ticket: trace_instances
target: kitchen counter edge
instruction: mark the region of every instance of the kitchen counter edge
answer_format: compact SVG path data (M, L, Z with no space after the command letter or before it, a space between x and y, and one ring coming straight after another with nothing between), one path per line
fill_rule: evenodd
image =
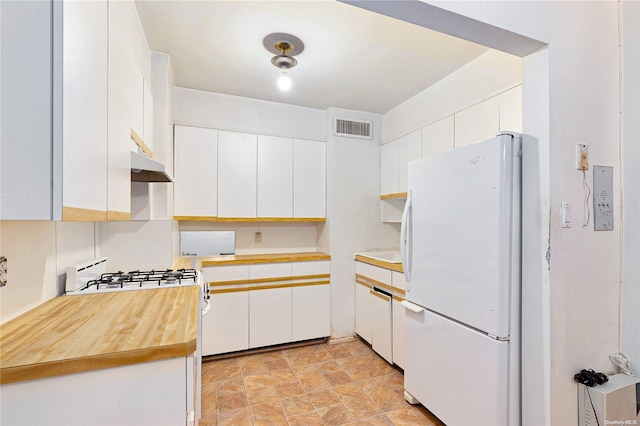
M204 267L259 264L269 263L297 262L331 260L331 256L325 253L319 252L297 252L295 253L272 253L254 254L228 255L201 257L182 257L177 260L174 265L174 269L189 268L200 269Z

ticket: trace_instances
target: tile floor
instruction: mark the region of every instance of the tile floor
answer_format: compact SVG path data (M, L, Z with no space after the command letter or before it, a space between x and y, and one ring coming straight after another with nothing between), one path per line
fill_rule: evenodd
M370 347L358 340L336 344L319 343L315 345L242 356L203 363L202 416L200 424L204 426L231 425L298 425L302 426L325 425L419 425L440 426L444 424L423 407L410 405L403 399L403 375L372 351Z

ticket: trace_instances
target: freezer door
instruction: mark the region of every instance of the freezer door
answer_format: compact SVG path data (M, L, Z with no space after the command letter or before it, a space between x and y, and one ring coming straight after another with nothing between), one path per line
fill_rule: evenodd
M486 141L414 161L409 164L409 186L412 201L410 246L412 261L411 281L408 285L407 300L496 336L506 337L510 336L510 299L519 297L520 180L519 141L509 134ZM512 291L512 282L517 286Z
M508 360L509 342L498 341L425 310L416 314L406 309L406 320L405 389L448 426L467 425L508 425L508 407L514 395L509 395L508 384Z

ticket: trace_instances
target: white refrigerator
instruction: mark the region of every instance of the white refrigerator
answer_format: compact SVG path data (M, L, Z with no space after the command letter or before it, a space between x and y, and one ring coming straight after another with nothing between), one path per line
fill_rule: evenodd
M421 403L449 426L468 425L520 425L520 342L521 224L521 136L513 133L503 133L489 140L410 162L408 176L409 187L401 229L401 246L403 265L407 281L406 301L402 302L406 312L405 397Z

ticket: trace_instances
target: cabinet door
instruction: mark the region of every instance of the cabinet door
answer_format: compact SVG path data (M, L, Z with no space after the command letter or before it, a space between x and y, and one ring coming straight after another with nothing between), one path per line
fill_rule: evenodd
M245 265L240 266L203 267L203 279L210 284L211 297L210 301L212 305L210 311L202 319L202 348L203 356L249 349L249 267ZM226 284L229 280L241 284Z
M499 100L499 131L514 131L522 134L522 86L520 85L503 93L498 96Z
M371 333L371 343L373 349L390 363L393 363L392 348L392 330L391 323L392 319L391 312L391 297L372 289L369 291L370 297Z
M174 159L174 216L203 217L217 217L217 143L218 134L216 130L202 128L182 126L175 126Z
M314 262L297 262L292 264L292 275L297 282L303 285L292 288L292 340L296 341L329 336L330 332L330 287L329 283L330 261L316 261ZM323 284L313 284L318 282L327 282ZM304 285L306 281L309 285Z
M454 116L452 115L422 128L421 142L422 148L421 156L423 157L454 149Z
M108 38L107 25L108 13L106 0L94 2L65 2L63 6L63 82L62 86L63 100L62 104L63 156L62 178L63 186L62 192L63 220L75 220L97 221L106 219L107 203L107 77Z
M455 114L455 148L482 141L496 136L499 131L499 104L498 97L493 97L461 111Z
M380 184L381 190L381 195L398 193L398 142L393 141L381 146L381 180Z
M371 320L370 305L371 297L369 293L370 288L366 285L356 282L355 285L355 323L356 333L366 341L371 343L372 339L371 332Z
M216 293L213 289L210 299L211 309L202 319L202 348L203 356L249 349L249 344L249 292L240 290L226 293Z
M408 184L408 163L413 160L421 158L421 130L417 130L398 139L399 144L398 147L398 192L407 192Z
M404 369L405 349L405 308L400 303L400 299L398 299L394 296L392 303L392 333L393 343L392 347L393 363Z
M321 141L299 140L294 140L294 160L293 201L294 205L293 210L293 218L324 218L326 215L325 209L326 187L326 143Z
M257 136L250 134L220 131L218 135L218 217L223 218L256 218Z
M259 135L258 140L257 169L257 218L293 218L293 139Z
M285 288L281 288L259 289L250 291L250 322L249 326L250 334L250 348L254 348L289 342L291 341L292 333L291 325L292 323L292 290L290 286Z

